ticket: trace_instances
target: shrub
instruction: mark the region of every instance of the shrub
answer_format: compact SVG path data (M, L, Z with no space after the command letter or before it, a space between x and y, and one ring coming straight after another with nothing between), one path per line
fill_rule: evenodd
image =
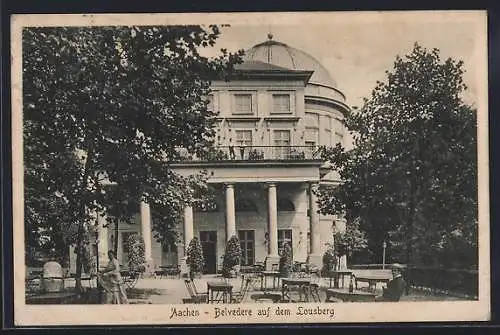
M322 270L322 275L327 275L333 271L335 270L337 263L337 257L335 251L334 245L330 245L328 249L324 253L322 261L323 265Z
M126 242L128 250L128 262L129 270L133 272L144 272L146 263L145 254L145 245L141 234L130 234Z
M200 273L203 272L205 264L202 247L200 242L196 236L190 242L188 247L187 254L187 259L186 261L189 267L190 274L190 278L193 279L196 273Z
M293 263L292 256L292 251L291 247L288 242L285 242L283 246L283 250L281 255L280 258L279 269L281 277L285 277L283 278L289 277L292 270Z
M233 270L235 266L240 264L242 254L239 239L233 235L226 244L225 252L224 256L223 261L222 275L227 278L231 276L231 270Z

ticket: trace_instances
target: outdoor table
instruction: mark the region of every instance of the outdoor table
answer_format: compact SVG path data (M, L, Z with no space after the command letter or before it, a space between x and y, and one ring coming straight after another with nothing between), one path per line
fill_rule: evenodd
M376 284L379 282L383 283L387 283L392 279L385 275L364 275L360 276L355 276L355 288L358 289L358 282L364 282L368 283L370 292L371 291L375 291L376 287Z
M78 295L74 292L51 292L47 293L43 293L30 296L26 298L26 304L62 304L72 302Z
M331 289L331 288L326 290L326 298L325 302L329 302L331 298L337 298L345 302L370 302L375 301L376 296L374 293L365 291L355 290L353 292L349 292L349 289L345 288L337 288Z
M232 292L233 286L227 282L221 281L214 282L207 282L207 291L208 303L221 302L226 303L230 303L232 300ZM215 294L215 300L214 297L214 292Z
M311 281L307 279L297 278L282 278L282 300L291 300L290 291L290 287L294 287L294 286L299 288L299 302L309 302L309 298L311 295ZM302 300L303 293L305 300Z
M332 279L335 279L334 283L334 287L337 288L339 288L339 277L342 277L342 288L346 287L345 286L345 276L347 276L351 277L353 273L351 272L353 271L344 271L340 270L342 271L334 271L330 272L328 276L330 281L329 282L329 287L332 288Z
M273 279L273 289L276 289L277 287L276 282L277 280L279 285L279 280L280 272L278 271L262 271L260 272L261 280L261 291L265 291L263 290L267 289L267 277L272 277Z
M258 302L271 302L276 303L280 301L282 297L282 294L278 292L263 292L265 293L261 293L253 294L250 296L253 301Z

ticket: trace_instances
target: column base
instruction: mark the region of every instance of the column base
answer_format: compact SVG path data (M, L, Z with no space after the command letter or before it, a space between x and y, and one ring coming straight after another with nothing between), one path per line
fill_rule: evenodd
M143 274L144 277L148 278L154 276L155 268L154 262L151 258L150 260L146 260L145 266L145 270Z
M313 266L318 268L320 271L322 267L322 256L319 254L309 254L306 261L309 266Z
M265 261L265 270L268 271L279 271L279 267L280 257L279 255L267 255Z
M180 258L179 269L180 267L180 276L183 278L188 278L189 276L189 267L187 263L187 256Z

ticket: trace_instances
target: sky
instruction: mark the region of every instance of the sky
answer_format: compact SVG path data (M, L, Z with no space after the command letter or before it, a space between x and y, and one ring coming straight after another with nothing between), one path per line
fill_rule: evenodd
M386 80L385 70L391 70L397 55L403 56L411 51L415 42L428 49L438 48L443 59L450 57L457 60L464 60L464 80L469 89L463 97L467 103L476 104L478 53L481 48L477 41L479 28L477 16L459 15L434 15L437 13L406 13L399 15L388 15L373 13L368 15L341 13L317 19L260 20L240 22L231 22L231 26L223 29L216 45L217 50L224 48L233 51L240 49L248 49L258 43L265 41L269 32L273 33L273 39L309 53L325 66L346 97L348 106L361 106L363 97L368 97L375 86L377 80ZM215 54L215 50L203 52L208 55Z

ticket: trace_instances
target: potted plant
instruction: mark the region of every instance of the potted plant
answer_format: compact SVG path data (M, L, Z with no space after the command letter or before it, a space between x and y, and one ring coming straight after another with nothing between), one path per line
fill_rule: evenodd
M204 269L205 263L202 247L200 242L196 236L190 241L187 252L187 257L186 261L189 268L189 274L191 279L193 279L200 276Z
M241 252L241 248L239 240L234 234L227 242L224 256L223 261L222 273L223 277L228 278L233 278L237 276L238 271L237 267L240 265L242 253Z
M293 263L292 256L292 251L291 247L288 242L284 242L283 249L282 253L280 257L279 267L280 275L281 277L285 278L289 277L292 270Z

